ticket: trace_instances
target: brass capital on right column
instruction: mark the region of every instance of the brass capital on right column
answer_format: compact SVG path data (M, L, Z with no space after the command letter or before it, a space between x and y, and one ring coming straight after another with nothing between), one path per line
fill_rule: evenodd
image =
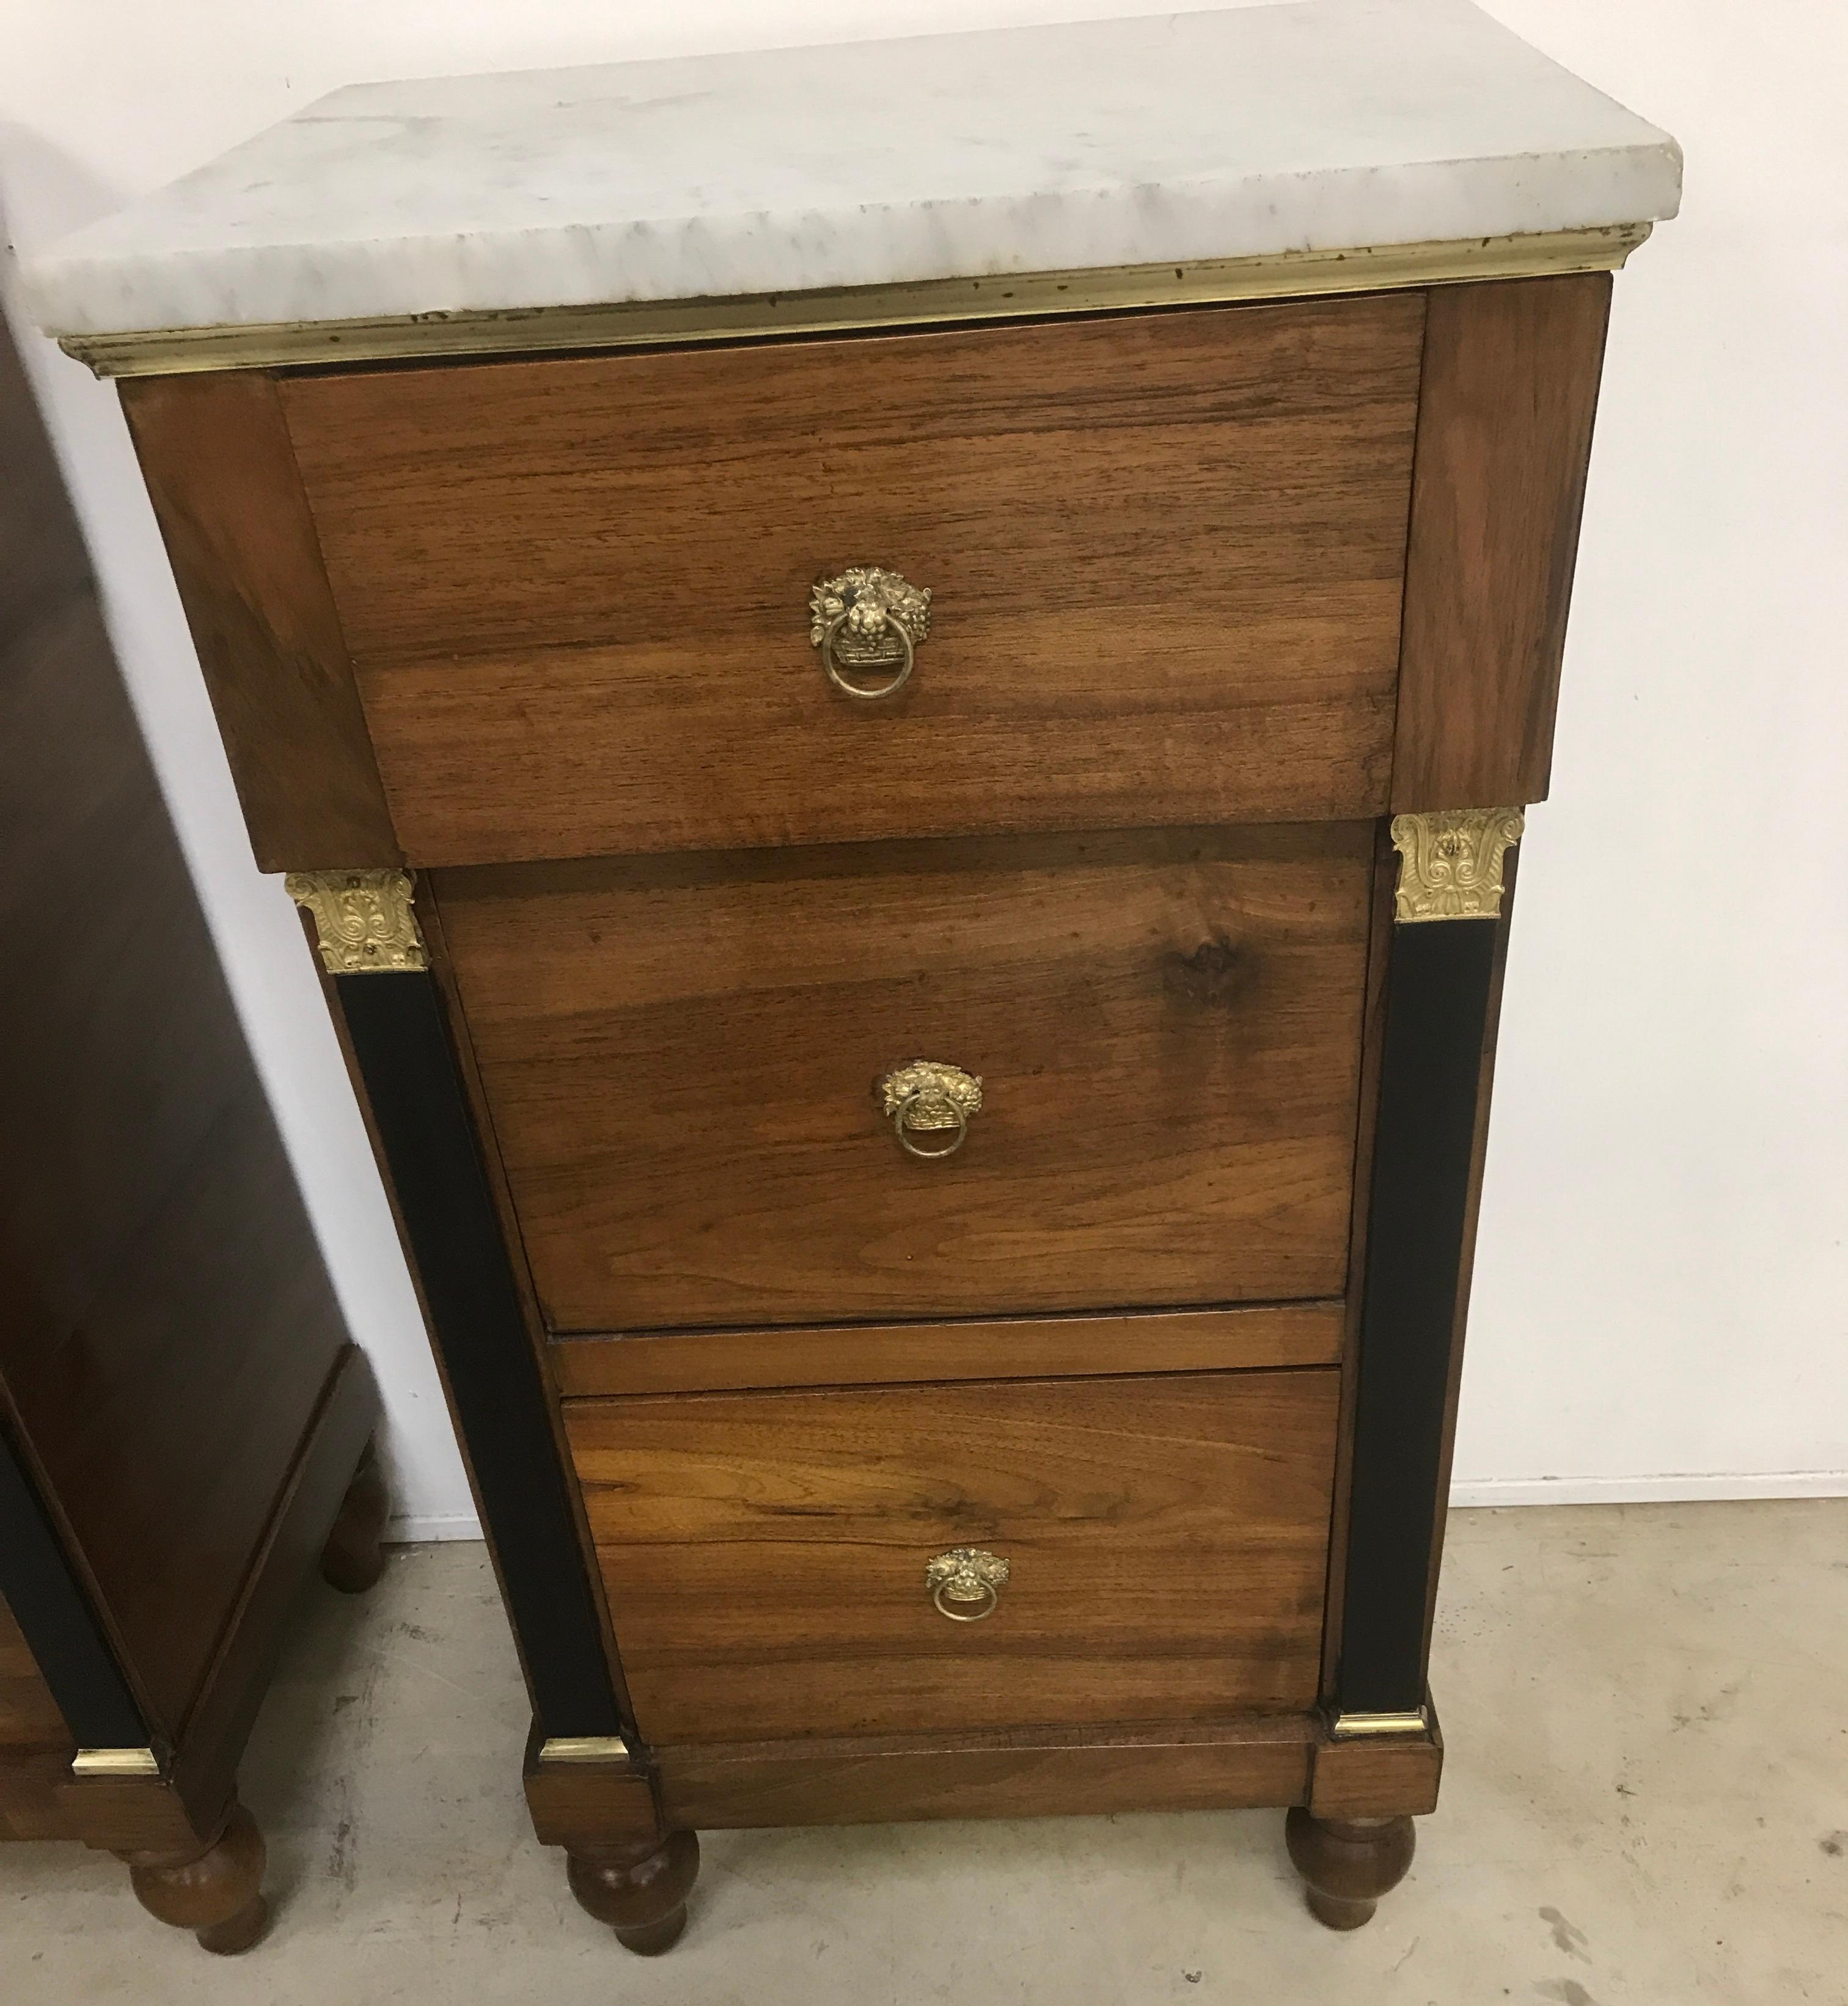
M428 967L428 956L414 910L414 879L403 869L365 868L287 873L284 882L287 892L313 919L322 965L332 976L421 972Z
M1399 924L1499 917L1504 889L1503 864L1507 850L1521 838L1525 816L1517 807L1403 814L1392 818L1389 833L1401 859L1395 916Z

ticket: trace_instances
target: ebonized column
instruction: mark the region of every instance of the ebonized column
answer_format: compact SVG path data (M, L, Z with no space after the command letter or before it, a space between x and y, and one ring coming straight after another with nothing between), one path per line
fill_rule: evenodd
M623 1725L550 1420L548 1404L438 986L411 911L411 878L402 871L291 873L287 889L312 917L369 1108L471 1473L544 1737L551 1740L618 1737Z
M1336 1681L1336 1733L1425 1731L1428 1599L1447 1463L1446 1422L1455 1337L1464 1292L1484 1042L1490 1031L1506 851L1522 832L1519 811L1503 809L1397 816L1391 826L1401 866L1391 948L1364 1280L1340 1651Z

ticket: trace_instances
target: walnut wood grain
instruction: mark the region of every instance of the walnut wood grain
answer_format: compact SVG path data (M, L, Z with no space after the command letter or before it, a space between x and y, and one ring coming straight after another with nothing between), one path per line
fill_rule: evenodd
M958 1818L1089 1814L1288 1806L1303 1799L1314 1729L1304 1717L1282 1715L1194 1726L1023 1729L991 1733L666 1747L656 1751L664 1806L674 1822L711 1829Z
M1344 1283L1372 831L1339 825L847 847L438 874L431 880L536 1286L554 1331L888 1318L1330 1297ZM949 1061L985 1079L986 1103L956 1157L926 1164L903 1154L874 1095L882 1075L919 1056Z
M568 1402L565 1417L641 1731L650 1744L1154 1719L1202 1722L1244 1712L1304 1709L1315 1695L1338 1381L1334 1371L1308 1371ZM1007 1557L1013 1575L987 1620L953 1623L933 1607L924 1571L934 1554L964 1545Z
M1524 804L1547 794L1559 677L1610 297L1610 275L1599 273L1435 289L1429 296L1407 565L1392 799L1394 811Z
M579 1396L920 1381L1284 1367L1339 1364L1343 1329L1343 1306L1331 1302L1075 1318L1023 1318L938 1324L862 1325L649 1333L556 1339L550 1348L554 1379L563 1395Z
M1397 297L466 367L363 371L287 378L280 389L405 851L421 864L1012 830L1170 822L1354 818L1384 808L1424 302ZM931 634L901 698L858 704L830 689L808 639L808 594L815 581L861 563L891 566L933 593Z
M125 379L120 392L223 737L256 859L264 870L392 864L401 860L312 523L297 474L274 378L261 371Z

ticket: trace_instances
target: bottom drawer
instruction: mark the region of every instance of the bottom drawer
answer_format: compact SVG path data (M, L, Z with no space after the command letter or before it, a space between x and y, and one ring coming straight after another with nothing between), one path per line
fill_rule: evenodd
M654 1744L1149 1720L1209 1720L1245 1712L1308 1709L1316 1697L1339 1382L1334 1369L567 1401L565 1417L639 1730ZM935 1557L965 1547L1005 1561L1007 1579L990 1590L965 1576L933 1588L926 1571Z

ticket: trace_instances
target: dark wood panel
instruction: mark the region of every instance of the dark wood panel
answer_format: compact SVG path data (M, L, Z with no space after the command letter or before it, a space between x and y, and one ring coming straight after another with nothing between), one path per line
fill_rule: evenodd
M0 1065L7 1117L0 1128L0 1365L65 1339L91 1311L126 1243L146 1232L175 1163L191 1159L238 1093L241 1075L215 1036L199 1034L202 1009L213 1026L232 1023L210 939L112 662L100 609L89 593L53 604L0 647L0 924L8 938L36 948L0 958ZM55 930L44 924L48 899L63 916Z
M258 863L266 870L394 864L400 857L273 378L259 371L125 379L121 396L224 739Z
M439 874L433 880L501 1150L547 1322L564 1331L961 1314L1329 1297L1344 1284L1372 830L1345 825L881 846ZM955 1157L921 1163L902 1152L874 1093L885 1072L918 1057L949 1061L984 1079L984 1106Z
M568 1402L566 1422L641 1733L650 1743L1001 1727L1024 1720L1092 1725L1129 1719L1203 1722L1243 1712L1306 1709L1316 1695L1338 1374L1305 1371ZM924 1570L935 1554L965 1545L1001 1554L1013 1572L986 1621L949 1621L933 1607Z
M1030 1728L1001 1733L667 1747L656 1751L664 1808L671 1825L713 1829L935 1818L1086 1814L1288 1806L1304 1800L1314 1727L1306 1718L1283 1716L1199 1727L1126 1728L1072 1731Z
M20 1747L0 1740L0 1839L47 1840L78 1837L62 1804L62 1789L68 1781L71 1747L68 1741L63 1747Z
M1407 296L485 366L354 372L287 379L282 391L406 853L421 864L1138 823L1160 808L1169 822L1353 818L1384 808L1424 304ZM933 593L931 635L900 697L860 704L831 690L809 642L808 594L815 581L864 563L890 566Z
M0 1599L0 1749L63 1748L69 1752L75 1744L16 1619L5 1599Z
M59 1712L79 1747L143 1748L153 1739L139 1691L132 1691L97 1597L93 1578L63 1536L56 1494L50 1490L3 1386L0 1388L0 1589Z
M565 1395L620 1395L842 1385L1287 1367L1339 1364L1345 1317L1339 1301L1079 1318L1016 1318L935 1324L864 1325L651 1333L555 1340L550 1350L554 1381Z
M570 1462L545 1328L482 1087L469 1029L457 993L439 911L433 896L419 900L419 918L456 1073L479 1148L479 1159L519 1303L525 1344L536 1365L540 1399L551 1441L553 1467L560 1473L568 1515L576 1539L579 1575L588 1588L600 1628L618 1715L625 1722L632 1719L580 1495L575 1483L562 1477ZM458 1439L503 1599L507 1600L505 1564L498 1550L492 1516L483 1505L480 1479L466 1435L457 1424ZM451 1381L441 1346L434 1353L453 1424L457 1413L457 1391ZM403 1221L390 1167L381 1152L379 1163L403 1233ZM367 1109L367 1096L356 1073L363 1110ZM332 995L338 987L329 977L324 984ZM516 1628L516 1648L524 1648Z
M23 624L0 639L0 920L16 945L0 973L0 1406L75 1592L89 1607L134 1703L101 1742L178 1739L243 1593L276 1501L345 1332L110 648L74 526L54 497L56 470L10 348L0 340L0 406L9 454L5 477L39 498L28 514L0 516L23 540L0 551L0 575L43 581L9 600Z
M1477 1086L1476 1117L1466 1175L1462 1238L1441 1425L1427 1583L1422 1658L1428 1664L1447 1522L1476 1242L1484 1174L1501 1004L1518 876L1519 848L1511 849L1504 862L1505 888L1493 955Z
M1397 811L1526 804L1547 794L1561 665L1610 292L1608 273L1435 289L1429 297L1407 568L1392 806Z
M1392 932L1359 1345L1336 1712L1340 1714L1399 1713L1418 1709L1425 1699L1428 1599L1434 1578L1432 1549L1442 1521L1447 1398L1462 1319L1478 1146L1479 1093L1501 929L1494 920L1473 919L1396 924Z
M618 1734L624 1726L550 1410L550 1394L525 1327L519 1288L496 1217L491 1189L435 977L410 973L343 976L333 979L350 1057L364 1090L368 1113L459 1431L469 1444L471 1480L491 1538L537 1716L548 1736L600 1737Z
M254 1074L245 1075L239 1096L185 1163L169 1166L170 1188L142 1233L118 1251L110 1279L79 1325L57 1344L37 1346L7 1360L6 1385L55 1479L63 1514L95 1575L139 1685L167 1734L177 1737L220 1637L344 1335L266 1101Z
M368 1363L356 1348L348 1344L338 1353L308 1415L299 1452L288 1468L270 1473L271 1505L231 1615L203 1674L170 1772L171 1785L199 1829L213 1831L235 1791L236 1768L280 1653L289 1613L322 1552L329 1530L381 1416L378 1397Z

